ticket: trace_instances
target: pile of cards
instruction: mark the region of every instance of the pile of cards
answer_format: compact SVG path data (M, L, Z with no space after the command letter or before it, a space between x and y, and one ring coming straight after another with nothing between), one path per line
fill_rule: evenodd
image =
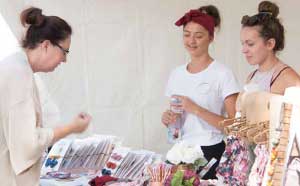
M73 139L75 140L68 139L64 139L56 142L47 156L46 159L47 161L49 159L53 161L53 157L57 161L56 165L46 166L46 160L45 162L42 168L42 175L51 172L55 171L76 172L84 172L90 170L98 170L102 169L109 158L111 154L113 149L118 142L117 138L113 136L94 135L94 136L83 139Z
M87 169L100 169L104 166L110 155L114 146L113 141L112 139L99 139L95 138L93 139L75 140L69 149L64 158L61 165L61 170L76 169L80 168Z
M123 161L124 159L130 151L130 149L125 147L116 147L111 154L110 158L109 159L106 163L105 167L101 170L102 175L110 175L115 174L115 173L118 169L120 165Z
M112 174L114 177L135 180L141 177L143 172L147 165L152 164L155 159L156 156L154 152L152 152L144 150L139 150L141 151L131 151L127 153L127 154L119 166L117 170L114 174Z

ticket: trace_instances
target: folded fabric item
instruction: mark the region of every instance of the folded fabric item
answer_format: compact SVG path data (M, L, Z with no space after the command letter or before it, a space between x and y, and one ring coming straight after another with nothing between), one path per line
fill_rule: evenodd
M269 155L267 147L264 145L257 145L254 150L256 157L255 161L251 169L250 175L249 176L249 180L247 184L249 186L259 186L261 185L263 181L263 177L265 172L265 168L267 164L269 156L268 158L268 154Z
M103 186L108 182L115 181L119 180L117 178L106 175L99 177L98 176L90 181L89 184L91 186Z

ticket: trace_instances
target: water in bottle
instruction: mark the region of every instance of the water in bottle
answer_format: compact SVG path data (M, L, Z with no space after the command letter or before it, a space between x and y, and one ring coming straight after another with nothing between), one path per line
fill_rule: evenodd
M171 111L177 115L177 117L175 123L169 124L168 127L168 142L171 143L175 143L181 140L182 134L182 124L183 126L182 118L183 110L176 107L177 106L181 104L181 102L178 98L172 97L170 101L171 102L171 106L170 107Z

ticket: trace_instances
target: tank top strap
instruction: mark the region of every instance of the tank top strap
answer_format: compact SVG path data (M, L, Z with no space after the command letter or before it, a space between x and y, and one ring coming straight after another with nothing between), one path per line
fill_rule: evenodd
M283 71L291 67L289 67L289 66L283 63L280 63L280 65L279 63L275 69L274 74L273 72L272 78L270 82L270 88Z
M255 70L249 74L248 79L247 77L247 82L251 81L253 77L254 77L258 70L257 68L256 70Z

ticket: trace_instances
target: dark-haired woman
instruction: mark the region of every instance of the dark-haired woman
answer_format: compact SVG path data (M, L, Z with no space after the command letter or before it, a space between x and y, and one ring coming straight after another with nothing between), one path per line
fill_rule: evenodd
M46 16L42 14L42 10L37 8L30 8L23 11L21 15L21 21L24 26L28 26L22 45L25 51L11 55L0 62L0 175L1 185L6 186L38 186L41 166L40 161L43 153L49 145L71 133L79 133L84 131L92 118L86 113L81 113L76 116L73 121L64 126L51 129L42 127L41 109L34 76L34 72L50 72L63 62L65 62L70 46L72 29L67 22L60 18L55 16Z
M259 4L258 13L252 16L244 16L241 21L242 25L241 34L240 34L242 45L242 51L250 65L258 65L258 68L249 75L247 80L247 84L248 89L252 87L269 92L283 95L286 88L293 86L300 85L300 77L292 68L285 64L275 55L280 51L284 49L284 28L280 21L277 17L279 13L279 9L277 5L268 1L264 1Z
M279 8L276 4L269 1L262 1L258 6L258 13L252 16L244 15L241 21L242 27L240 35L242 44L242 51L250 65L258 65L258 68L249 74L245 87L246 91L258 90L283 95L286 88L293 86L300 86L300 77L293 69L284 63L277 57L277 53L283 50L285 41L284 32L284 27L277 17L279 13ZM261 185L269 155L268 148L264 145L257 145L254 151L256 158L251 171L247 185ZM237 106L240 107L243 97L241 93Z
M183 43L190 56L190 61L186 64L178 67L170 75L166 90L166 96L171 97L175 97L179 99L181 103L178 109L182 109L184 113L182 117L184 118L182 141L189 144L202 146L201 147L205 157L209 162L213 157L218 161L203 178L210 179L216 178L215 173L215 169L219 163L220 158L225 148L225 144L223 140L222 127L217 124L225 118L223 113L227 112L228 117L232 118L235 114L235 104L237 95L239 91L238 83L231 70L210 55L208 51L209 46L214 38L214 29L220 25L220 18L218 9L214 6L210 5L201 7L196 10L191 10L187 13L175 23L178 26L183 26ZM168 109L162 116L162 123L167 126L175 123L177 115Z

